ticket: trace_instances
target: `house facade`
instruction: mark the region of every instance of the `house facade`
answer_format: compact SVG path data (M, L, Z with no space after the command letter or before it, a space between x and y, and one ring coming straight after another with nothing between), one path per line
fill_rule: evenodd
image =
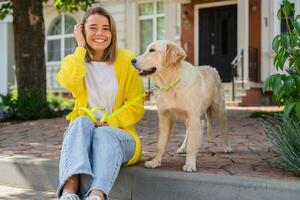
M188 55L187 60L196 65L209 64L218 70L224 85L228 100L230 101L233 91L235 91L235 101L245 104L267 104L269 100L263 100L263 96L260 91L261 83L271 74L276 73L273 64L273 55L271 47L272 39L275 35L283 31L283 27L276 14L281 5L281 0L102 0L98 5L102 6L112 14L117 24L118 46L131 49L138 55L144 51L146 46L152 41L160 39L166 39L174 41L185 49ZM60 61L64 56L73 52L76 44L73 34L73 26L81 20L83 12L63 14L58 13L50 0L44 7L45 32L46 36L45 47L47 71L47 89L57 92L66 92L55 82L55 77L60 65ZM0 94L6 94L10 85L15 85L14 70L14 51L12 21L12 16L7 16L0 24L0 61L0 72ZM299 14L300 6L300 0L293 0L295 11ZM154 84L148 79L144 79L146 88ZM254 102L250 100L258 92L260 93ZM250 95L246 93L250 91Z
M272 50L272 39L278 34L286 31L285 22L278 19L277 12L281 5L282 0L192 0L181 5L181 44L188 53L188 61L197 65L203 65L207 64L216 68L220 75L226 92L227 100L233 99L241 105L268 105L271 100L269 95L262 94L261 89L262 83L269 75L277 73L273 65L274 54ZM295 15L299 14L300 4L300 0L291 0L294 6L295 11Z

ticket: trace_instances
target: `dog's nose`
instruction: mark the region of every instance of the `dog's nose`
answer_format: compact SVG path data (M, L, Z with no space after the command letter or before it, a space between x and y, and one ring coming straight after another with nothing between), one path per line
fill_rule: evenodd
M131 62L134 67L137 61L136 59L132 59Z

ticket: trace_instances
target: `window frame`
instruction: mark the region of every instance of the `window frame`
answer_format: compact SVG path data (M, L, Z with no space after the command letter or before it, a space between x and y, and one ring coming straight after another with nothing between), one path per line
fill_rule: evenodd
M72 38L76 39L73 33L65 34L65 16L67 15L73 19L77 24L79 22L78 21L76 17L72 15L68 14L62 14L58 15L52 19L47 32L45 35L45 51L46 71L47 89L49 89L53 91L62 92L68 92L63 88L55 81L55 77L59 70L60 66L61 59L66 55L64 55L65 49L65 39L68 38ZM60 48L61 52L60 53L60 59L57 61L48 61L48 41L53 40L57 40L59 39L60 41ZM53 24L53 23L58 17L62 18L59 20L62 20L61 25L61 31L62 31L60 35L48 35L48 32Z
M164 28L166 32L166 6L167 6L165 1L163 0L155 0L153 1L146 1L138 2L137 5L137 19L138 37L138 49L137 49L139 54L144 53L142 52L141 51L141 45L140 26L140 22L143 20L147 20L151 19L152 21L152 27L153 27L152 31L152 35L153 41L157 40L157 24L158 18L163 17L164 17ZM153 13L150 15L144 15L140 16L139 13L139 6L142 4L146 4L148 3L152 3L153 7ZM164 9L162 13L157 13L158 10L157 5L158 2L162 2L164 5ZM166 36L167 35L163 36L166 37Z
M56 19L60 17L61 19L61 31L62 31L60 35L48 35L48 33L46 34L46 38L45 47L46 57L45 55L47 65L55 64L60 63L61 59L66 55L64 55L65 49L65 39L68 38L75 38L73 33L65 34L65 16L67 15L70 17L77 23L77 21L75 17L69 14L60 14L53 19L49 26L50 29L53 24L53 23ZM60 41L60 45L61 43L60 50L60 59L57 61L48 61L48 41L53 40L57 40L59 39Z

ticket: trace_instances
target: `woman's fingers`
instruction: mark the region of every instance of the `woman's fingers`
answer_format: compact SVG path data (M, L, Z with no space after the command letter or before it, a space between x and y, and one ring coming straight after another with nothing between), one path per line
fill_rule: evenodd
M77 42L78 46L84 47L86 42L85 43L85 38L83 34L83 23L79 23L75 25L74 28L74 35Z
M108 126L108 123L107 122L103 123L99 121L98 120L95 124L96 127L107 126Z

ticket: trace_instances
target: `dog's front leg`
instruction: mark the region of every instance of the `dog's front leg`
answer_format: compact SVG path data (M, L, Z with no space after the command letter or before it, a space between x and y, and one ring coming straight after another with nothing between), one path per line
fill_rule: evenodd
M200 141L202 140L203 133L201 121L199 116L194 116L187 118L188 122L187 121L188 129L188 133L186 151L186 162L184 166L183 167L183 171L190 172L196 171L196 159L198 150L199 142ZM200 138L199 136L200 133Z
M165 152L172 124L172 122L171 117L165 114L161 113L159 113L159 131L157 147L156 154L152 160L148 161L145 162L145 167L150 168L155 168L161 166L161 164L162 158Z

